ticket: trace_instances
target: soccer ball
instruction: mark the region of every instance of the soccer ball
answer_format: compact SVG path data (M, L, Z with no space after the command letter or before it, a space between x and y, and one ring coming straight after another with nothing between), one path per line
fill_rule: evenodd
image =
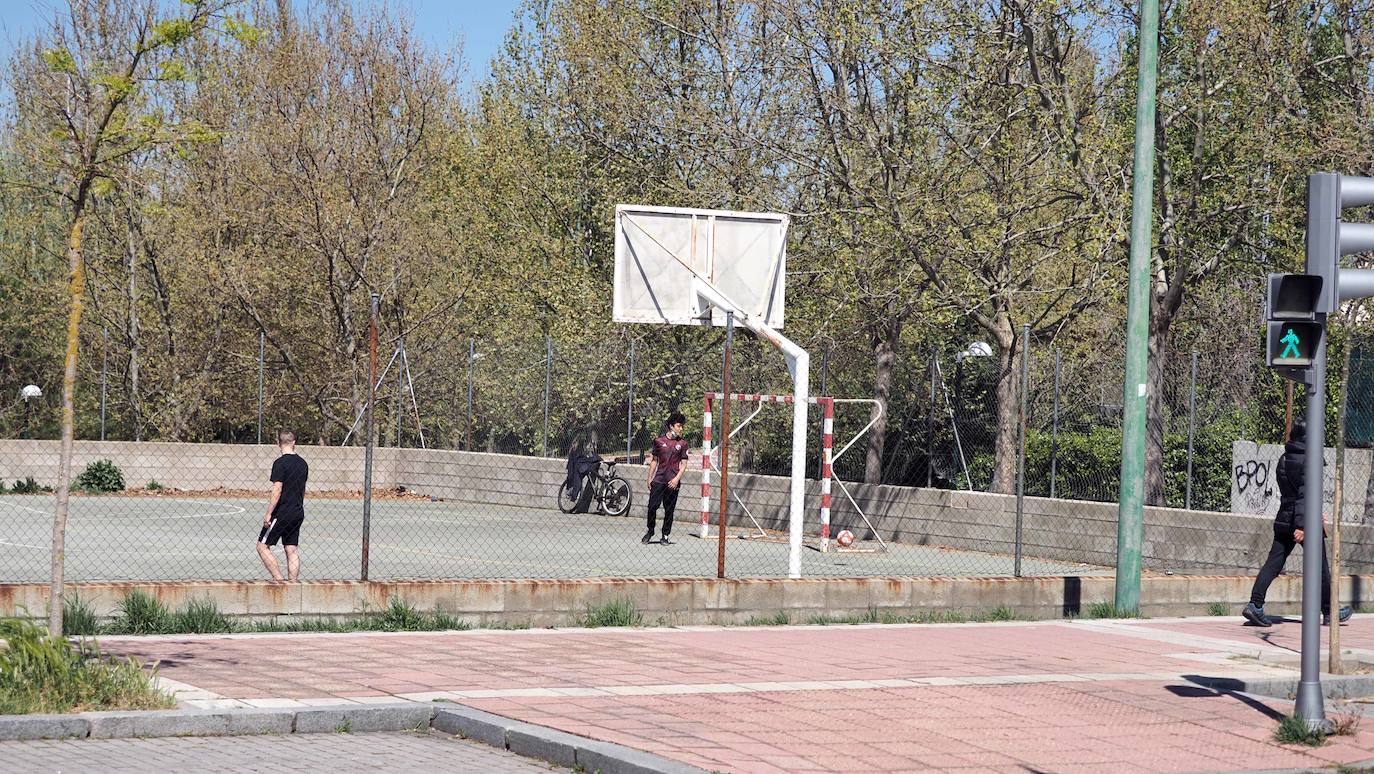
M836 537L836 542L842 547L847 547L852 545L855 539L853 533L847 529L840 531Z

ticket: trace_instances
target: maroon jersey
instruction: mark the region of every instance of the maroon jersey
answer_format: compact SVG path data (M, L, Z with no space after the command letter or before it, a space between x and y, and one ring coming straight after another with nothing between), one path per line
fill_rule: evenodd
M685 439L674 439L664 435L656 439L653 446L652 453L657 463L657 468L653 479L653 483L666 483L675 477L683 465L687 462L689 455L688 446Z

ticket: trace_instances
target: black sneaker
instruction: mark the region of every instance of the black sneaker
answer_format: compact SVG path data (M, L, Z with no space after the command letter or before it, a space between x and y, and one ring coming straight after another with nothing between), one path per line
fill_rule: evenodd
M670 540L669 536L664 534L658 542L663 545L669 545L674 544L674 541Z
M1272 625L1272 622L1264 612L1262 607L1257 606L1252 602L1247 604L1242 613L1243 617L1253 625L1263 627L1268 627Z
M653 532L648 530L642 538L641 541L642 544L648 544L653 542Z

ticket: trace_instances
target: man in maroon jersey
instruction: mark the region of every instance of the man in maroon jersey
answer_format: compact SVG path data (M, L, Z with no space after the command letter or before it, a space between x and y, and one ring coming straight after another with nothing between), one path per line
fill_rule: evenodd
M653 445L649 467L647 530L640 542L647 544L653 542L659 505L663 506L664 516L661 539L656 542L665 545L672 544L670 537L681 479L687 467L686 463L689 455L687 442L683 437L685 418L681 413L673 413L667 420L665 434L656 439Z

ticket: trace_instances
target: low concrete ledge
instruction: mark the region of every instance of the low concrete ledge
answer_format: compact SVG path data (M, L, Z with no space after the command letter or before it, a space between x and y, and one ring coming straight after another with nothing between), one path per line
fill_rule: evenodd
M210 599L225 615L247 619L270 619L280 616L347 617L383 610L394 597L421 611L440 610L473 627L504 626L554 627L576 626L588 608L629 599L648 625L723 625L786 614L793 623L805 623L814 617L899 616L955 612L973 616L1003 607L1021 618L1044 619L1085 615L1095 605L1114 601L1114 577L1106 576L983 577L922 577L783 579L640 578L567 580L440 581L319 581L299 583L214 581L93 583L68 585L103 619L113 618L124 595L139 589L174 609L192 600ZM1145 575L1141 585L1141 613L1156 617L1208 615L1217 602L1237 611L1246 603L1254 576ZM0 616L46 617L47 584L0 584ZM1284 574L1271 586L1267 608L1281 614L1300 610L1301 578ZM1347 575L1341 577L1341 598L1356 607L1367 602L1374 585L1374 575Z
M414 731L428 728L478 741L516 754L571 768L608 774L706 774L702 769L621 745L599 741L453 704L423 704L411 702L368 706L347 705L275 710L253 709L208 710L184 709L158 711L92 712L69 715L24 715L0 716L0 741L52 739L212 736L308 733L344 733Z

